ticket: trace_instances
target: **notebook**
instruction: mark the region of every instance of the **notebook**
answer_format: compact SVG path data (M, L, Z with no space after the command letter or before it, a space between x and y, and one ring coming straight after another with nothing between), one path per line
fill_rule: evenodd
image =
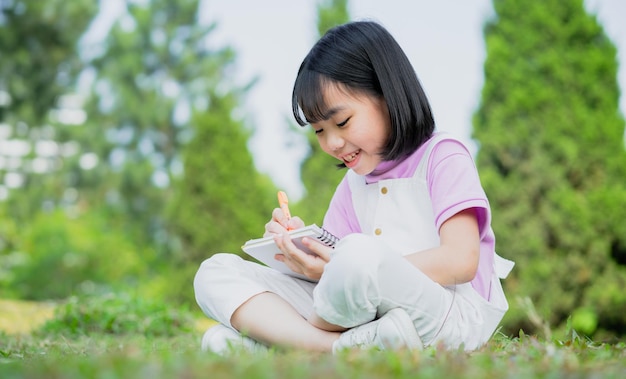
M275 244L272 236L248 240L242 247L244 252L261 262L285 274L302 279L311 281L311 279L294 272L286 266L283 262L278 261L273 257L277 254L281 254L281 252ZM300 249L310 254L315 254L303 245L301 241L303 237L309 237L317 240L330 247L334 247L340 239L326 230L314 224L302 228L290 231L289 234L295 245Z

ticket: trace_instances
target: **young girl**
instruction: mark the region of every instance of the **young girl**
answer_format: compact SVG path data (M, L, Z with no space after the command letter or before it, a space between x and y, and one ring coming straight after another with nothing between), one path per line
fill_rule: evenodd
M342 239L333 249L311 240L303 241L317 256L308 255L294 246L286 231L306 225L299 217L288 218L280 208L274 209L265 234L273 236L282 253L275 257L314 281L300 280L230 254L218 254L203 262L194 280L197 302L206 315L221 324L206 331L202 343L203 349L221 352L233 345L255 350L273 346L332 352L347 348L418 349L433 345L470 350L478 348L490 338L508 307L499 279L506 276L513 265L495 254L490 208L471 156L461 142L447 135L434 132L434 123L429 104L410 62L393 37L379 24L371 22L353 22L332 29L316 43L302 63L295 82L292 99L294 117L302 125L311 125L323 150L340 161L348 170L333 197L323 223L324 228Z

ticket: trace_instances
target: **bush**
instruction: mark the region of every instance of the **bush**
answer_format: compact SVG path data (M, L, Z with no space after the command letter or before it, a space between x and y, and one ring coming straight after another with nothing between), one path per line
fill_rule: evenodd
M14 251L4 255L5 259L15 256L21 257L12 266L10 275L0 282L12 296L32 300L62 299L94 287L113 287L128 280L146 274L150 252L136 246L126 237L119 227L107 221L106 217L94 212L72 217L68 216L61 210L57 211L38 214L28 226L22 229L17 237L18 246L13 247Z
M194 319L189 310L182 308L173 308L168 304L150 300L125 293L117 294L110 293L106 295L91 297L72 297L63 305L58 308L53 319L47 322L39 329L37 333L50 334L60 334L73 336L99 334L125 335L130 334L142 334L148 336L173 336L180 333L192 331L194 324Z

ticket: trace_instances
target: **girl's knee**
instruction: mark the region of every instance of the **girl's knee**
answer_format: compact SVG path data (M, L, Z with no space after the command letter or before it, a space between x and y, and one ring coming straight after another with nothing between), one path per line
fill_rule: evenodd
M200 266L194 278L194 287L197 291L208 286L212 279L221 276L238 265L238 262L243 261L243 259L235 254L223 253L218 253L203 261Z
M370 320L375 316L380 295L378 286L380 267L389 253L387 246L373 237L359 234L354 234L343 238L337 246L332 258L326 266L321 280L315 290L314 298L316 310L321 317L332 323L346 327L351 327Z
M202 262L200 266L201 270L204 267L211 267L216 265L218 266L222 266L226 265L229 266L235 261L241 260L242 258L234 254L228 253L217 253Z

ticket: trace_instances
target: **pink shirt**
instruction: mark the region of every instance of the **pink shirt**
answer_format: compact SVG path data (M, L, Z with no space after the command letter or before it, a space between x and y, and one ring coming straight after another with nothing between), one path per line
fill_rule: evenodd
M445 221L460 211L472 208L476 210L480 236L480 253L479 266L475 277L471 282L474 289L488 300L493 269L495 249L495 236L490 225L491 215L489 203L480 182L477 170L471 155L460 141L446 139L438 143L434 148L428 163L426 179L428 184L437 231ZM336 190L324 219L324 228L340 238L352 233L362 233L353 207L351 193L347 179L345 176ZM425 142L420 148L403 160L382 162L373 173L366 176L366 183L375 183L380 180L412 177L424 153L427 144Z

